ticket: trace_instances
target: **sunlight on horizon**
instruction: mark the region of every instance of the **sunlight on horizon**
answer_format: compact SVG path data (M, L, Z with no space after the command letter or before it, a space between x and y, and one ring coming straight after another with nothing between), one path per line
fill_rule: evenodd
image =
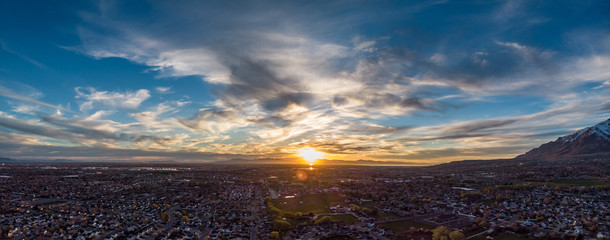
M322 152L316 151L315 149L311 148L307 147L309 148L304 148L300 150L298 156L302 157L304 161L308 163L310 166L316 163L318 159L322 157L325 154Z

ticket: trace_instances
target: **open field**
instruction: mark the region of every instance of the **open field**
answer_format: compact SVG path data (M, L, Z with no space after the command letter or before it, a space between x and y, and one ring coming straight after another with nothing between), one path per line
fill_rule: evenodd
M284 211L299 212L306 214L311 212L316 214L325 213L331 213L330 207L338 205L347 205L344 201L345 198L340 195L340 193L321 193L319 194L315 194L300 196L294 198L286 199L282 198L274 200L274 205L278 208Z
M328 238L328 240L351 240L354 238L349 237L351 236L345 235L340 235L338 236L333 236Z
M606 182L602 180L594 179L560 179L554 181L550 183L550 185L559 186L586 186L605 187L610 187L610 182Z
M610 183L600 179L559 179L547 182L543 181L511 181L509 185L499 185L496 187L504 187L511 188L509 187L528 186L548 185L551 186L575 186L598 187L610 187Z
M338 215L331 215L332 218L336 221L342 221L350 225L359 222L358 218L357 218L351 214L342 214Z
M396 234L408 231L412 227L417 228L434 229L434 226L422 223L412 220L403 220L401 221L390 222L379 224L379 225L392 231Z
M530 239L526 237L518 234L502 233L494 237L494 239L499 240L525 240ZM471 240L485 240L486 238L486 234L482 234L482 235L477 236L470 239Z
M529 239L529 238L516 234L502 233L495 237L495 239L502 240L525 240Z
M398 218L398 216L394 214L385 212L381 210L377 209L377 214L376 216L372 216L374 217L376 221L381 221L393 219ZM364 207L371 209L376 209L377 205L377 203L372 201L367 201L369 202L364 202L359 206Z

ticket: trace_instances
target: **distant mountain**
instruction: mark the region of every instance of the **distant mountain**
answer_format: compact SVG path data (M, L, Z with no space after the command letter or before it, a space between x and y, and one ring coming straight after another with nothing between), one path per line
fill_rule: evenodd
M2 157L0 157L0 162L15 162L15 160L13 159Z
M351 161L345 160L333 160L321 159L314 165L362 165L385 166L403 166L408 165L403 162L391 161L360 160ZM213 164L286 164L303 165L307 165L306 163L296 160L297 161L292 160L272 158L258 159L243 159L237 158L224 161L213 162Z
M544 144L537 148L531 150L526 153L515 158L517 160L542 160L568 158L580 157L596 155L610 157L610 119L607 120L587 128L582 129L572 134L558 138L557 140Z

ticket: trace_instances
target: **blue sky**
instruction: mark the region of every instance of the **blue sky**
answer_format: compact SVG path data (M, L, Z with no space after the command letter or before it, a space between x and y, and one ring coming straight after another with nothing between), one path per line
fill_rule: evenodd
M47 4L35 1L2 1L0 8L0 157L35 159L216 161L238 158L256 159L271 158L293 160L300 149L310 147L325 153L326 159L396 161L415 165L440 163L454 160L511 158L543 143L610 118L610 4L606 1L223 1L64 1Z

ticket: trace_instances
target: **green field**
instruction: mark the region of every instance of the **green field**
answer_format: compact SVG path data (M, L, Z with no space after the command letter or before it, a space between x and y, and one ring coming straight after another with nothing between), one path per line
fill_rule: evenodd
M310 195L298 196L294 198L288 199L280 198L273 201L274 205L282 211L299 212L303 214L307 214L311 212L316 214L325 213L333 213L330 209L331 206L341 205L344 206L347 204L343 201L346 199L338 193L322 193L320 194L314 194Z
M413 227L417 229L421 228L430 229L434 229L434 226L433 226L415 221L411 220L404 220L400 221L390 222L379 224L379 225L392 231L396 234L404 232L409 231L411 227Z
M502 188L503 187L509 188L513 187L536 186L542 185L557 186L576 186L599 187L610 187L610 182L606 182L600 179L558 179L551 181L547 182L543 181L514 181L510 182L510 185L497 185L496 187Z
M526 237L518 234L500 233L499 235L495 236L494 235L494 239L499 240L525 240L530 239ZM486 235L485 234L474 237L469 240L484 240L486 239Z
M393 219L397 218L398 216L391 213L388 213L377 209L377 214L376 216L372 216L374 217L376 221L381 221ZM359 206L364 207L371 209L376 209L377 203L370 201L366 202L364 202Z
M610 187L610 182L606 182L602 180L592 179L559 179L549 183L550 185L559 186L581 186Z
M345 235L340 235L338 236L333 236L326 239L331 240L351 240L354 239L349 236Z
M40 204L42 206L47 206L59 204L66 202L64 201L51 201L53 202L48 202Z
M494 239L501 240L526 240L530 238L528 238L517 234L513 234L503 233L495 237Z
M359 222L358 218L355 217L351 214L343 214L339 215L331 215L332 218L336 221L342 221L350 225ZM323 216L324 215L319 215L318 218Z

